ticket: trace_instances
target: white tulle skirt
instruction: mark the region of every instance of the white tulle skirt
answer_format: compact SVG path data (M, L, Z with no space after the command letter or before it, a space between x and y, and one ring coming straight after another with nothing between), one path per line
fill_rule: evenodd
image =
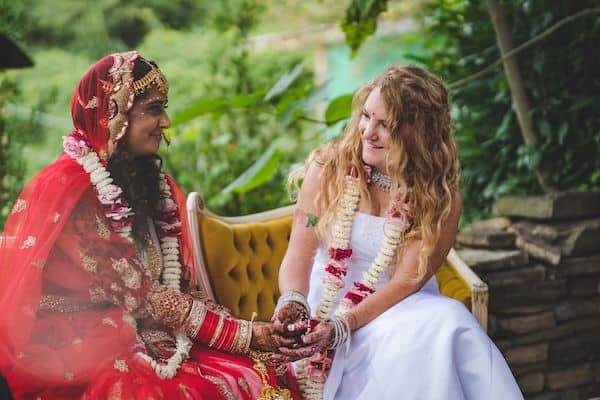
M403 300L370 323L353 333L350 341L337 350L325 387L324 398L340 400L360 399L461 400L501 400L524 399L508 366L500 352L463 304L442 295L429 286Z

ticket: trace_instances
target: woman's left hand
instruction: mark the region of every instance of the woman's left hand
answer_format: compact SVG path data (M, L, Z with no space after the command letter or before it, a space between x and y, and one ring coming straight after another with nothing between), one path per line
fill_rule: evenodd
M335 327L333 322L329 321L318 322L315 327L311 329L309 333L302 336L302 346L295 348L279 348L279 351L283 354L291 358L305 358L317 353L321 352L329 347L333 341L335 332Z

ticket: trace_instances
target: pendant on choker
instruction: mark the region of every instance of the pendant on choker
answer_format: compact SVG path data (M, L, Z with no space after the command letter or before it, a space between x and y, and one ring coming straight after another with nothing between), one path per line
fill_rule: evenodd
M390 176L381 172L377 169L373 167L370 177L370 181L379 187L382 191L386 192L390 192L391 188L391 180Z

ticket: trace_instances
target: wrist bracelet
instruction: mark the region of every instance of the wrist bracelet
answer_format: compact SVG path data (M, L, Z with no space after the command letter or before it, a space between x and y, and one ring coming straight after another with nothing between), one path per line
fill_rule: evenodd
M296 291L290 291L279 297L275 309L275 313L285 304L291 302L296 302L303 306L306 310L309 317L311 315L310 306L305 296L300 293Z
M334 349L345 343L349 339L350 335L350 326L347 320L344 316L336 316L332 319L326 320L334 324L334 335L332 343L329 346L330 349Z

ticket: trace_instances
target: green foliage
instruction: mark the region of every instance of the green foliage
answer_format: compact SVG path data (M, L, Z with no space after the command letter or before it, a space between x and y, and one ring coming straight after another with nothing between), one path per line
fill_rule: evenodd
M225 215L249 213L289 204L289 200L284 183L292 165L300 161L315 144L313 132L300 119L316 100L323 97L323 92L312 83L312 73L302 66L300 54L277 52L250 54L243 47L249 31L240 25L251 26L256 23L260 10L252 1L236 0L237 9L230 9L211 19L214 23L204 28L194 43L184 49L190 59L189 80L184 82L171 81L170 103L173 107L172 133L174 138L171 148L163 154L166 167L186 191L201 191L212 210ZM168 62L160 64L169 77L172 64ZM179 49L186 44L179 43Z
M125 2L114 0L96 0L92 2L84 2L76 0L24 0L20 3L28 11L23 14L24 18L22 29L24 39L29 45L43 47L59 47L73 52L87 55L92 61L104 55L117 51L126 51L138 46L149 32L162 26L178 29L190 29L203 25L210 10L222 7L211 3L205 4L190 0L173 0L169 1L159 0L136 0Z
M341 29L345 33L346 43L350 46L352 57L356 52L363 42L376 31L377 25L377 19L380 14L386 10L387 6L387 0L352 0L348 6L344 17L340 23Z
M18 42L21 38L21 32L20 28L23 23L23 6L18 2L10 0L0 0L0 33L7 35L9 38Z
M584 190L600 188L600 116L599 81L600 58L593 56L600 37L600 19L597 15L576 20L517 56L530 101L534 126L542 140L538 147L524 145L512 106L511 96L505 76L501 67L486 75L453 89L452 94L462 170L462 189L467 220L479 217L481 213L488 213L493 200L504 194L534 194L540 190L534 177L534 171L539 165L551 172L551 183L559 189ZM494 30L484 2L441 0L426 9L425 18L432 53L417 55L416 59L451 82L474 74L500 57L496 43ZM515 46L535 36L563 18L595 4L594 0L574 2L531 0L503 1L503 9L512 27L512 38Z
M6 72L0 70L0 232L16 197L21 190L24 180L26 163L23 157L23 145L32 135L35 130L35 123L30 120L22 121L9 115L6 111L6 102L14 101L20 97L17 80L13 78ZM0 0L0 33L5 35L12 40L21 44L21 29L23 21L23 7L19 2Z

